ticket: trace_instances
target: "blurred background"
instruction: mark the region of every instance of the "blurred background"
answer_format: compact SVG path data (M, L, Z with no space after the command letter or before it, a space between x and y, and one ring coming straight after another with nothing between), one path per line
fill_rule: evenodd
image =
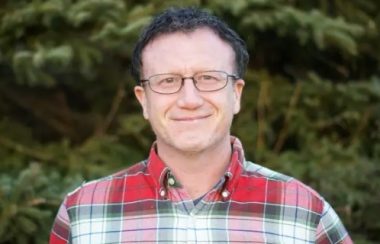
M143 118L132 91L135 82L128 73L132 49L140 30L156 14L168 6L198 6L207 9L224 20L243 37L247 43L251 59L245 79L246 84L241 113L235 119L232 133L243 140L247 159L298 178L313 187L333 205L356 243L380 243L380 120L380 2L376 0L209 0L170 1L94 0L2 0L0 4L0 243L46 243L53 220L64 195L86 181L108 175L145 158L154 139L149 126Z

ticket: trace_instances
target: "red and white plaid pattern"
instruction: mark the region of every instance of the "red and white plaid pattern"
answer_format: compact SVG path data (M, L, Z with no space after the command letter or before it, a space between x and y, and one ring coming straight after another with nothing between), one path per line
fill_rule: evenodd
M170 169L160 160L153 146L148 159L111 176L85 184L67 196L60 208L53 227L50 238L50 244L70 243L227 243L353 243L335 212L326 201L314 191L297 180L244 160L244 154L240 141L232 136L233 153L229 167L217 185L195 205L188 194L170 173Z

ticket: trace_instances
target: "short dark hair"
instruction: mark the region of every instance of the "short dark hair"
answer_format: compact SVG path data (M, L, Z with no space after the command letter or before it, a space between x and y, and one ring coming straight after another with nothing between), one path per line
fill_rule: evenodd
M188 7L184 8L170 8L154 18L150 24L142 32L137 42L133 51L131 70L132 75L138 83L140 80L140 75L142 64L142 53L144 48L157 37L164 34L179 32L190 32L203 27L208 27L218 35L221 39L225 41L233 48L235 55L235 63L237 75L241 77L244 75L249 58L245 42L241 39L237 33L227 26L227 24L215 16L208 13L209 12L192 7Z

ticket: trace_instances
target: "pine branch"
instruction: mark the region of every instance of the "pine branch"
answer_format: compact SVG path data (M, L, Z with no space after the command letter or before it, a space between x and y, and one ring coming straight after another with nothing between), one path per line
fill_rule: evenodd
M106 133L114 119L120 107L120 105L123 100L125 96L125 92L124 87L121 82L119 84L116 93L113 98L112 104L110 110L107 115L104 121L101 125L96 128L94 135L96 136L100 136Z
M18 143L11 140L0 135L0 144L7 148L8 148L15 151L19 153L35 159L41 161L51 161L52 159L53 158L49 155L45 153L36 151L31 149L30 148Z
M66 99L66 95L61 91L55 90L38 94L28 91L24 91L21 89L17 89L1 86L0 95L2 95L12 102L16 105L26 110L36 118L44 122L49 128L63 136L68 138L73 141L81 141L84 137L85 139L93 127L93 121L88 120L87 116L72 111L68 105Z
M352 136L350 142L351 140L351 145L355 143L358 140L361 133L365 128L367 126L370 119L372 115L373 111L373 106L369 107L365 110L363 115L360 120L358 125Z
M259 150L263 149L265 145L265 141L266 122L265 113L267 102L268 93L269 87L269 82L267 81L263 81L259 84L261 84L258 97L257 108L258 131L257 136L256 149Z
M280 152L283 147L284 144L288 134L288 130L290 122L291 119L294 112L294 110L300 97L301 91L301 82L297 81L292 97L290 99L287 111L285 117L284 123L274 147L274 151L277 155Z
M57 104L55 98L51 96L51 94L45 97L38 97L30 95L28 93L20 91L13 89L2 87L3 91L2 93L10 100L22 108L28 111L32 114L37 118L43 121L50 127L61 134L66 135L71 138L76 136L70 125L72 120L68 112L68 108L61 103ZM58 111L57 107L61 108Z

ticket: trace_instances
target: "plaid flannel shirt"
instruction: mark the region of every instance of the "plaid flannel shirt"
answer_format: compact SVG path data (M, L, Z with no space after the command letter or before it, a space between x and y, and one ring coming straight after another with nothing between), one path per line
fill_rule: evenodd
M50 244L67 243L217 243L353 243L337 215L329 204L313 190L295 179L244 160L244 155L240 140L231 137L233 151L230 164L226 172L217 185L212 189L195 205L193 200L172 175L169 168L160 160L153 146L148 159L111 176L84 184L66 197L58 212L50 237Z

